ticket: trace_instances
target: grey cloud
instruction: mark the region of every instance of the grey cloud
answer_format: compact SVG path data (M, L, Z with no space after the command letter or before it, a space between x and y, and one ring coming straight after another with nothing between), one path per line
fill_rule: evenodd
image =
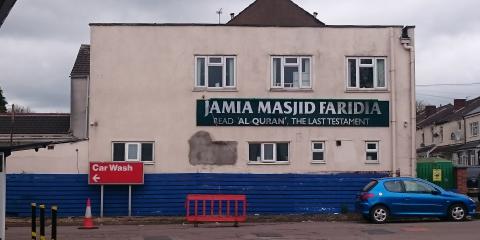
M65 0L18 1L0 30L0 85L4 90L8 101L30 106L34 111L69 111L69 86L68 77L80 44L89 42L89 22L186 22L217 23L218 17L214 11L223 7L222 23L228 21L230 12L238 13L254 0L204 0L200 1L188 0L146 0L140 1L118 0L87 0L81 1ZM416 25L417 63L417 83L472 82L477 80L480 75L477 56L480 49L477 44L480 40L480 16L477 12L480 7L480 1L474 0L443 1L433 0L407 0L399 2L380 0L321 0L294 0L297 4L310 12L316 11L320 20L328 24L373 24ZM447 97L475 96L479 91L479 85L471 87L439 88L435 87L418 89L418 99L426 99L432 103L444 103L452 100ZM427 97L426 94L444 97Z

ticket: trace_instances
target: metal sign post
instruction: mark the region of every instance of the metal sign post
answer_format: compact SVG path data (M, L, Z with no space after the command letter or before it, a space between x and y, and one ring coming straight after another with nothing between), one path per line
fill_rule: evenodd
M131 214L131 201L132 185L127 185L129 186L128 191L128 215L130 218Z
M0 240L4 240L5 238L5 220L6 200L6 163L4 157L4 153L0 151Z
M132 185L128 185L128 215L130 218L131 214L132 198ZM104 185L101 185L100 202L100 217L103 218L104 213L103 215L104 201Z
M101 185L101 189L100 204L100 217L103 218L103 214L104 198L104 185Z
M140 185L144 184L144 167L142 162L90 162L89 170L88 185L100 185L100 217L103 218L104 214L104 189L105 185L128 185L128 216L131 216L132 208L132 185Z

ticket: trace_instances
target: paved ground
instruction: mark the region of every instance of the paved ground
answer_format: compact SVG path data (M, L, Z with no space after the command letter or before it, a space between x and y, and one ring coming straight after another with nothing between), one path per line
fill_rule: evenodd
M251 240L255 239L264 240L277 240L290 239L301 240L305 239L326 240L348 240L352 239L371 240L400 240L404 239L411 240L449 240L456 239L461 240L480 239L480 220L474 220L460 223L435 221L429 222L401 222L379 225L369 224L365 222L312 222L290 223L250 223L242 224L237 229L229 224L204 224L195 229L192 225L173 224L165 225L117 225L103 226L95 230L80 230L75 227L66 226L58 228L59 234L57 238L71 240L83 239L94 240L101 239L124 240L189 240L238 239ZM10 227L7 231L6 239L10 240L23 239L30 239L29 227ZM50 239L48 230L47 239Z

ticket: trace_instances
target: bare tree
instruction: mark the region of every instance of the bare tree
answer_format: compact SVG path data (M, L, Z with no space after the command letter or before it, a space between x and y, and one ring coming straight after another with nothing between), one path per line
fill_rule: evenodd
M33 111L29 108L31 107L19 105L18 104L14 104L13 109L15 113L33 113ZM6 111L10 113L12 112L12 108L10 108Z
M416 103L416 113L418 113L424 110L425 108L425 106L430 105L422 100L417 100Z
M4 96L3 97L3 92L0 86L0 113L3 113L7 111L7 106L6 108L7 102Z

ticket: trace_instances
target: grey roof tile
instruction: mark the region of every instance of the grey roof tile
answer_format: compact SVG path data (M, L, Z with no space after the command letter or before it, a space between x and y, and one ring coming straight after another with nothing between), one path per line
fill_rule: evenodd
M325 24L290 0L257 0L255 1L227 23L226 25L249 26L267 26L290 27L323 27Z
M71 72L70 77L82 77L89 76L90 72L90 45L85 44L81 44L77 57Z
M70 125L70 114L42 113L36 113L20 114L16 113L15 116L15 120L13 126L13 130L14 134L65 134L69 133ZM12 118L10 114L0 114L0 134L10 134L11 128L11 118Z

